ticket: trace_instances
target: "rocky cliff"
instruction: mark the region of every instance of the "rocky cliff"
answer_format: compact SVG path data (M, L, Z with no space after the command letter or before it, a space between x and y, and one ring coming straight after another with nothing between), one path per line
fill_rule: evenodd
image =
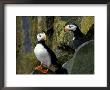
M39 62L35 56L33 51L35 46L36 46L37 42L36 35L40 32L45 32L47 36L47 40L46 43L55 53L58 59L58 63L61 63L62 65L66 62L72 59L74 55L74 51L70 49L70 50L62 46L64 45L68 45L71 41L74 35L73 33L69 32L64 32L64 25L68 22L75 22L79 27L82 33L83 33L86 35L91 26L94 24L94 17L92 16L17 16L16 19L16 73L19 74L28 74L32 72L34 70L35 66L39 64ZM92 71L90 71L84 73L89 73L93 72L93 67L88 67L91 68L92 68ZM77 63L75 67L79 68L79 67ZM82 58L80 55L79 56L79 58ZM86 61L89 63L91 63L91 60L90 62ZM74 67L72 70L74 71ZM83 74L83 69L82 72ZM92 64L93 65L93 61Z

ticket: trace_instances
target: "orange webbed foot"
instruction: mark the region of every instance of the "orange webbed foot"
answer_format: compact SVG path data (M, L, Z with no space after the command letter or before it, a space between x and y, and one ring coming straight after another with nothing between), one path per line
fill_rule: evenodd
M42 70L42 73L47 74L48 73L48 69L44 70Z
M42 70L42 66L41 65L36 67L35 66L35 70L40 70L41 71Z

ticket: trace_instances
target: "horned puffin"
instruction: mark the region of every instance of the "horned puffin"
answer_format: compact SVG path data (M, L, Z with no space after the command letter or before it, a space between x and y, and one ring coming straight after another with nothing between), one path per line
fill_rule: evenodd
M62 70L61 71L62 66L61 65L57 63L57 59L55 54L54 53L45 43L46 38L46 34L44 33L39 33L37 36L38 43L37 44L34 50L35 55L37 58L41 63L41 65L37 67L36 68L43 71L43 73L48 73L48 69L44 70L42 68L42 64L47 66L48 68L52 65L56 66L57 67L59 68L54 72L59 73L63 73L61 72Z
M66 23L64 27L64 30L65 32L70 31L73 33L74 33L74 35L72 43L70 46L71 48L75 50L76 49L83 43L87 41L86 40L85 36L81 31L78 26L74 23Z

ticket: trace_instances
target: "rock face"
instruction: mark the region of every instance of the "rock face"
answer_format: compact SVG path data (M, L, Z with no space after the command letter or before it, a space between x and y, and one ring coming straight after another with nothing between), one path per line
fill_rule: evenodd
M17 74L26 74L30 73L34 70L35 66L39 65L39 62L35 56L33 51L35 46L36 46L37 42L36 35L40 32L45 32L47 35L47 39L46 43L55 53L58 59L58 63L62 64L62 65L66 62L72 59L74 54L74 52L73 50L69 48L65 48L64 45L68 45L71 42L74 35L73 33L69 32L64 33L64 25L68 22L75 22L79 27L82 33L86 34L94 22L94 17L92 16L42 16L26 16L24 20L22 16L17 16L16 19L16 41L17 39L16 46L16 56L17 54L16 61L17 62L16 65L17 66L16 68ZM29 44L26 44L27 38L28 40ZM81 66L77 66L75 67L79 67ZM27 24L26 26L24 25ZM24 30L25 27L25 32ZM27 50L25 49L28 48ZM27 21L28 19L28 23ZM75 71L74 69L73 71Z
M83 44L77 48L72 58L65 63L64 62L63 67L67 69L69 74L93 74L94 72L94 41L92 40L90 41L88 41Z
M24 38L23 36L24 44L23 42L24 46L23 44L24 48L24 52L31 52L31 41L29 37L29 33L30 25L29 18L25 16L23 16L22 19L22 24L23 32Z

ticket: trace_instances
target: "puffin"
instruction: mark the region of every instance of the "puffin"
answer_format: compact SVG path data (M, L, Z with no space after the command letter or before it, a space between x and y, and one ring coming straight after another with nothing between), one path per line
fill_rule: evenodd
M74 38L73 36L72 42L70 46L73 50L77 49L80 45L87 41L86 38L86 37L81 31L78 26L74 23L67 23L66 25L65 23L64 30L65 32L70 31L73 33L74 33Z
M38 42L34 49L35 57L36 55L37 59L42 63L40 65L35 68L35 70L39 70L43 72L44 73L48 73L48 70L50 67L52 65L58 68L55 72L56 73L63 73L61 72L62 70L61 69L62 67L63 66L58 63L57 62L57 58L54 52L45 44L46 38L46 34L44 32L42 33L37 34L37 40ZM43 69L43 65L44 65L48 68L47 69Z

